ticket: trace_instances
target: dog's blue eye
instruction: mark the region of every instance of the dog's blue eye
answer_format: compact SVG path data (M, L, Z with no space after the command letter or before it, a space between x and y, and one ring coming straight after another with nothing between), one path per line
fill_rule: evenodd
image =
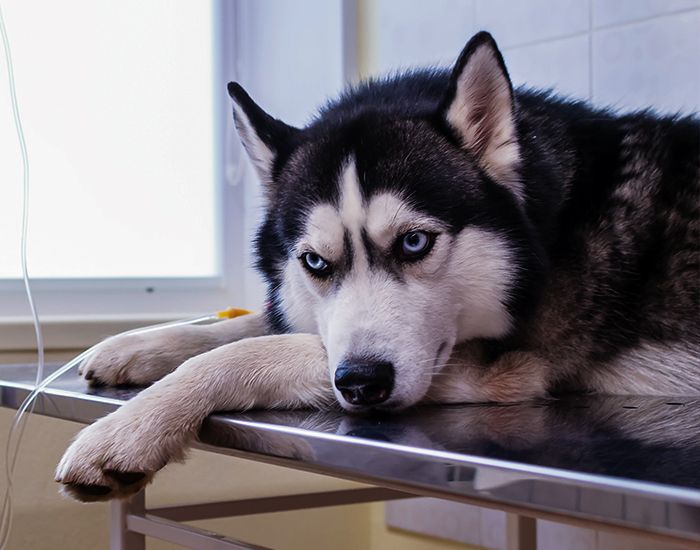
M423 231L412 231L400 237L400 248L399 253L402 258L408 260L412 260L421 258L429 252L434 242L434 235Z
M302 255L301 258L304 265L308 270L315 274L319 275L323 275L329 272L329 266L328 262L319 255L311 252L307 252Z

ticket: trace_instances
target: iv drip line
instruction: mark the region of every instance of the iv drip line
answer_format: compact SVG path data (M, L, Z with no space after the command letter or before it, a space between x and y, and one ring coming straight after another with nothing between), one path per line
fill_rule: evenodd
M34 326L37 348L37 368L35 385L39 386L44 376L44 346L43 335L29 280L27 256L28 225L29 217L29 159L18 105L10 46L1 5L0 6L0 33L3 43L13 118L20 149L23 169L22 186L22 205L21 250L21 265L23 282ZM17 441L17 452L25 426L21 419L21 415L16 417L8 435L5 470L7 486L0 517L0 548L5 548L9 534L12 514L11 507L12 475L16 463L17 453L10 459L11 440L16 425L21 426Z

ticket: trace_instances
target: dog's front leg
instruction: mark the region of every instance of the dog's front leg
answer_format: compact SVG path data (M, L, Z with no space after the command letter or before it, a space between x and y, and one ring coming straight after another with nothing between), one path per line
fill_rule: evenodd
M515 351L502 354L497 360L487 364L484 359L483 354L477 345L465 345L455 351L448 365L435 375L433 382L425 398L425 402L445 404L454 403L491 402L517 402L546 397L552 369L548 362L535 353Z
M304 334L292 334L253 338L226 345L186 361L181 367L141 393L118 410L83 430L67 450L57 468L56 480L64 485L64 492L80 500L102 500L130 495L138 491L151 480L155 472L172 460L182 460L207 415L215 411L255 408L294 408L327 406L334 399L328 373L326 352L319 336Z
M169 327L138 334L127 334L114 336L99 344L88 358L79 368L79 374L93 385L145 385L153 383L171 372L188 359L204 353L223 345L246 338L261 336L267 333L267 324L262 314L250 314L235 318L207 325L186 325Z

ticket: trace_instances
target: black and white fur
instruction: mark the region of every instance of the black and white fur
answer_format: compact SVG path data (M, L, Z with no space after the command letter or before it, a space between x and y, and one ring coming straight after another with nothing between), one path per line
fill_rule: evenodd
M206 415L220 409L326 407L335 401L348 410L401 409L421 402L516 401L571 391L673 395L700 394L700 128L697 118L659 117L650 112L620 115L537 91L513 90L502 58L490 34L478 33L466 46L452 71L427 70L362 84L325 106L307 128L293 128L263 112L237 83L229 85L236 125L265 190L267 213L257 236L258 267L269 285L266 312L205 327L181 327L147 337L111 338L81 369L86 379L107 384L157 382L118 411L83 430L58 466L57 478L74 497L90 500L129 495L142 487L167 461L181 459Z

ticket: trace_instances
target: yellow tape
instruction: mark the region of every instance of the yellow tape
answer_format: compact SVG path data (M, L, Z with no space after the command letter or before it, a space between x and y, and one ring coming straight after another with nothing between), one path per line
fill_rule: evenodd
M252 313L252 311L246 309L238 308L234 308L232 307L227 309L219 311L216 314L218 318L223 319L230 319Z

